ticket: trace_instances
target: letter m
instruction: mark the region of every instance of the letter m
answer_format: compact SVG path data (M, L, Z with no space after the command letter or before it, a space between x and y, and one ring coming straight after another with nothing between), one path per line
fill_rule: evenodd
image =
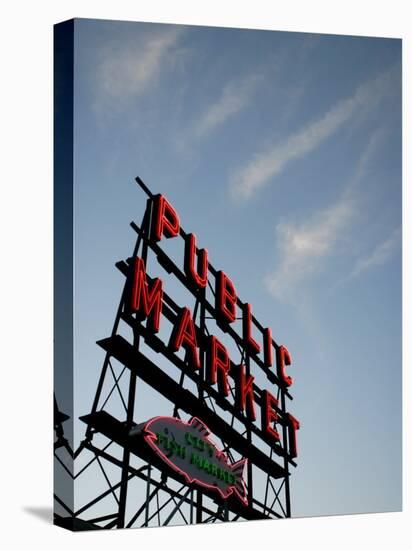
M145 268L145 264L141 258L136 257L134 261L132 277L132 285L129 305L131 312L136 312L141 320L148 318L148 328L154 332L158 333L160 325L160 319L162 308L163 286L161 280L157 278L152 280L148 284Z

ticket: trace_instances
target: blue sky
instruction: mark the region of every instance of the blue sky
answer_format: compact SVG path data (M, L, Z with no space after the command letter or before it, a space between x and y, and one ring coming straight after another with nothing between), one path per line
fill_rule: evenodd
M113 263L130 255L135 239L128 222L139 222L144 210L144 196L133 181L138 174L154 192L163 192L178 210L185 230L197 233L199 246L208 248L212 264L228 272L243 300L249 301L264 326L271 326L275 340L288 346L294 361L289 373L294 377L292 412L302 422L299 437L299 465L292 475L292 512L294 516L399 510L401 506L401 40L104 21L77 20L75 27L75 383L77 416L88 413L104 355L94 342L110 334L123 282ZM168 281L168 291L179 299L180 290ZM82 438L83 426L76 426L76 438ZM155 262L148 269L155 275Z

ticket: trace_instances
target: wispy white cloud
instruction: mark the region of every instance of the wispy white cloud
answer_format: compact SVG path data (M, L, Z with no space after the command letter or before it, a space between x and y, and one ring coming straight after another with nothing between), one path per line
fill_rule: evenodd
M331 205L313 212L310 220L301 224L297 223L282 223L278 224L275 231L276 245L279 257L277 268L267 275L264 282L270 293L279 300L291 302L296 302L296 290L305 283L308 279L321 271L324 267L326 259L339 250L339 246L345 244L358 212L358 195L357 191L363 179L367 174L370 162L381 144L384 134L380 131L376 131L370 138L360 157L352 178L347 183L342 194L336 202Z
M321 211L316 212L311 221L303 224L283 223L276 226L276 238L280 260L278 268L266 277L265 283L270 293L276 298L288 301L292 299L294 291L297 285L321 269L321 261L334 250L335 246L354 214L356 205L354 199L346 196L332 206Z
M362 180L370 174L371 166L371 161L376 153L383 144L385 139L387 136L387 131L385 127L383 127L373 132L370 136L363 151L361 153L357 163L356 168L352 177L347 183L344 192L346 194L355 193L357 188L361 184Z
M306 125L280 143L263 152L257 154L232 177L231 188L234 198L247 199L269 182L273 178L281 173L290 162L303 157L318 147L328 138L338 131L357 112L362 108L378 103L385 94L390 84L393 73L393 69L382 74L378 77L359 86L351 97L338 101L331 109L318 119Z
M215 102L208 107L200 118L195 127L194 134L199 138L204 136L210 133L217 127L246 107L249 103L252 95L256 89L261 78L258 74L248 76L244 81L236 82L230 82L224 86L220 96Z
M369 270L382 265L388 261L399 244L401 235L401 228L397 227L389 237L382 242L378 244L370 254L364 257L358 259L349 277L350 278L356 277Z
M175 47L182 32L180 27L166 27L162 30L136 39L125 40L120 46L111 44L107 46L96 69L96 107L101 108L114 103L119 104L142 95L147 92L156 81L163 67L169 66L173 62L176 51Z
M194 146L198 145L198 141L202 140L215 132L223 125L249 106L259 85L265 78L264 70L261 68L254 72L243 76L234 80L230 80L223 84L220 90L212 100L203 98L203 106L199 106L191 121L188 126L181 128L174 136L173 143L179 153L184 155L186 159L194 155ZM272 65L272 70L278 70L279 65L279 61L274 61Z

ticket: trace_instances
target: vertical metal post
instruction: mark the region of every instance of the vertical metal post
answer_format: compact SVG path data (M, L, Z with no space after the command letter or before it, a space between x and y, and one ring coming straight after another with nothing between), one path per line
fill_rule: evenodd
M205 306L206 294L206 289L199 290L200 309L199 313L200 317L200 330L203 343L200 350L200 363L201 367L199 372L200 384L198 388L199 401L202 402L204 398L203 383L205 379L206 359L205 345L207 336L206 331L206 310ZM198 489L197 494L196 523L202 523L202 514L203 498L202 494Z
M146 493L146 499L145 520L145 526L148 526L149 518L149 511L150 497L149 499L150 493L151 472L152 467L149 463L148 470L147 478Z
M130 451L125 447L123 452L122 469L118 514L117 525L118 528L123 528L125 524L125 518L128 482L128 473L130 461ZM135 372L130 371L127 411L126 425L128 429L132 429L133 423L134 410L136 391L136 382L137 378ZM151 219L152 201L148 199L142 230L146 238L143 240L142 253L141 258L147 266L148 246L147 240L149 237ZM137 330L133 330L133 346L137 351L139 348L140 336Z
M288 431L284 422L282 428L283 442L283 446L285 454L284 458L285 480L284 490L285 492L285 499L286 517L291 517L290 487L289 480L289 474L288 451L289 447L288 440ZM286 415L285 391L282 387L281 392L281 400L282 418L285 419Z
M224 510L223 517L225 522L229 521L229 513L227 501L225 501L224 504Z
M194 489L192 489L190 496L190 524L193 524L193 515L194 497Z
M252 464L249 459L247 462L247 475L248 483L247 488L248 500L248 504L249 508L253 508L253 468ZM247 376L250 376L250 358L249 353L245 348L244 355L246 371ZM252 445L252 432L250 427L250 423L248 421L246 429L246 435L248 444Z

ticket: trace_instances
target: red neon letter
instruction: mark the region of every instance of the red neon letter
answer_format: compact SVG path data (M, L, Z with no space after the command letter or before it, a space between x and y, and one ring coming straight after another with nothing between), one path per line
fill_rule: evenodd
M209 384L214 384L218 381L218 386L219 392L224 394L226 397L229 393L229 386L227 378L230 367L230 359L227 351L224 345L214 336L209 337L207 352L207 363L208 367L207 372L207 380Z
M151 282L150 289L146 279L145 264L141 258L136 257L135 260L131 295L130 308L132 312L137 312L141 320L148 318L147 327L154 332L158 332L160 325L160 318L162 307L162 299L163 295L162 282L158 277Z
M193 234L189 234L186 239L184 261L184 269L186 274L197 287L202 288L207 286L208 270L208 253L206 249L198 250L197 256L197 263L196 261L196 236ZM197 270L195 267L195 262L197 265Z
M273 360L272 339L272 332L270 328L265 328L264 331L264 362L265 366L270 367L273 365Z
M254 396L253 385L254 377L246 374L245 369L245 365L241 364L239 368L239 374L238 383L236 384L235 399L236 405L239 410L243 412L246 408L246 413L249 419L256 420L256 416Z
M293 459L298 456L297 445L297 437L296 432L300 427L300 422L294 417L289 413L287 413L288 428L289 450L290 455Z
M178 351L182 345L190 357L190 361L193 367L200 370L200 364L196 336L195 325L189 308L185 307L181 311L171 335L169 345L174 352Z
M276 410L273 408L278 406L278 401L271 393L266 390L262 390L262 429L265 433L269 435L277 441L280 441L280 436L276 429L273 427L272 422L277 420L278 416Z
M287 375L285 369L285 365L287 366L291 365L292 361L291 356L288 350L285 346L279 346L276 353L277 365L277 373L280 380L287 386L293 385L293 379Z
M236 290L233 283L230 279L223 271L219 271L216 276L216 302L215 306L218 314L222 315L227 322L231 323L235 321L236 317L236 305L237 299Z
M254 339L252 335L252 321L251 308L250 304L246 303L245 302L244 307L242 321L243 319L243 339L247 347L250 352L256 354L260 352L260 346Z
M164 196L159 194L154 197L154 203L152 223L151 234L152 239L156 241L160 241L163 235L167 238L170 238L178 236L180 228L180 222L178 214L172 206L166 199Z

